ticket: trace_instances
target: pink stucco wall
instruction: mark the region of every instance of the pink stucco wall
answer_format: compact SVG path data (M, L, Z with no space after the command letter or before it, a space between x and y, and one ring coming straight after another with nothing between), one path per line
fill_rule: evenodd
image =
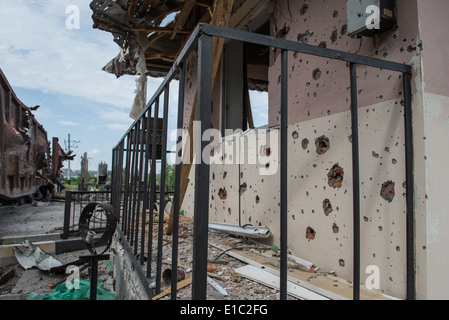
M321 44L329 48L392 61L410 64L413 57L419 55L422 47L419 37L416 1L398 0L398 29L389 31L380 35L376 44L373 38L364 37L360 39L349 37L344 31L347 24L346 7L346 0L325 0L321 1L303 0L272 0L269 7L271 19L271 35L276 36L284 28L288 33L279 35L286 39L305 43L316 46ZM289 125L349 110L349 69L346 63L317 57L289 53ZM359 104L365 106L397 98L402 92L402 81L399 73L383 71L374 68L359 66L358 70ZM269 78L270 83L269 92L270 109L269 114L269 121L271 125L277 123L279 92L280 56L278 51L272 49L270 61ZM313 76L315 70L319 70L319 78Z

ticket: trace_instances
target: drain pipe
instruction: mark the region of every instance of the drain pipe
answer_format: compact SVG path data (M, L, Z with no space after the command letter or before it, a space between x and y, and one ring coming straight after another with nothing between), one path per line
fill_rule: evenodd
M233 225L229 225L213 223L209 223L209 229L216 231L242 236L245 236L249 238L260 239L265 239L271 236L271 232L268 227L260 227L246 226L242 227Z

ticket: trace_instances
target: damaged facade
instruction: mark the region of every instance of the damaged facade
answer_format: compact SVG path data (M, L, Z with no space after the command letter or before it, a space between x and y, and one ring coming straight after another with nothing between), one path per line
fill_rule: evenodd
M44 199L50 199L54 191L54 185L59 183L58 179L62 166L62 162L68 159L73 159L73 155L67 155L60 146L57 138L53 138L53 147L48 140L46 131L31 112L39 107L28 108L18 99L6 77L0 69L0 136L1 140L0 151L0 201L18 200L22 202L35 196Z
M443 59L449 52L449 45L443 41L449 6L445 1L397 0L395 8L396 25L369 37L348 35L350 1L340 0L312 1L308 0L232 1L166 1L151 7L148 1L92 1L94 26L113 33L122 50L120 62L126 61L126 53L131 53L130 67L136 74L143 73L132 67L145 59L146 75L163 76L167 74L186 44L190 34L200 22L284 39L316 47L336 50L411 66L411 86L413 122L413 154L405 151L404 107L406 96L403 73L361 65L357 67L357 81L360 209L360 268L362 285L368 276L365 271L371 265L380 267L380 292L402 299L410 297L407 288L407 214L406 163L413 160L414 196L413 273L415 278L412 296L421 299L448 298L449 292L445 286L449 278L441 269L447 262L444 245L448 240L447 210L443 205L447 183L444 178L446 148L440 147L441 136L449 132L448 117L449 103L447 74L442 70L449 70L448 61ZM351 126L351 80L348 62L292 52L287 54L288 90L285 96L282 90L281 64L282 52L278 49L214 38L212 62L212 95L211 126L223 132L227 129L235 132L222 138L225 153L215 152L227 164L211 163L210 168L208 214L210 222L242 226L247 225L268 227L273 236L265 243L272 245L280 245L280 171L278 138L280 134L280 100L286 99L288 108L287 215L288 252L350 281L353 275L353 140ZM186 58L183 116L183 128L192 134L197 107L198 51L194 50ZM193 216L195 209L195 166L182 164L180 196L185 214ZM263 128L254 128L249 90L268 91L267 111L268 123ZM235 152L249 141L270 152L256 152L256 161L250 163ZM171 13L178 13L171 23L161 26L161 22ZM273 174L261 175L261 169L274 169ZM259 136L260 129L266 130L267 136Z

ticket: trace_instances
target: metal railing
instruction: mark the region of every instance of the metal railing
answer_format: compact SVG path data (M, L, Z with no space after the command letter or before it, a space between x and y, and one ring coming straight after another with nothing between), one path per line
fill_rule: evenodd
M71 236L79 236L79 219L84 208L88 204L92 202L101 202L110 203L111 199L111 191L66 191L64 215L63 230L61 237L63 239L67 239ZM98 217L93 215L90 225L91 231L100 232L104 230L107 222L105 216L100 215Z
M185 61L188 55L194 48L198 47L198 64L197 121L201 121L201 130L196 137L202 137L204 132L210 128L212 87L212 38L217 37L274 48L281 50L281 70L280 131L281 135L280 156L280 244L281 252L280 275L280 300L287 299L287 250L283 250L287 245L287 183L288 67L288 51L343 61L349 63L351 102L353 189L353 299L360 299L360 208L359 149L357 83L356 65L368 66L401 73L403 78L404 98L404 107L406 179L406 241L407 299L415 299L414 215L413 196L413 172L411 86L411 66L310 45L268 36L204 24L199 24L192 34L176 61L159 88L140 115L113 150L112 203L120 214L122 232L127 235L135 255L140 250L140 262L143 266L145 245L148 253L147 277L151 276L152 227L148 228L148 234L144 233L146 223L152 226L153 222L151 213L147 222L144 212L154 204L156 146L155 133L150 144L150 120L159 118L160 98L164 93L163 110L163 126L162 151L167 149L167 127L169 108L169 91L171 82L177 75L179 80L178 115L177 127L182 128L183 120L185 77ZM202 188L195 188L194 199L194 226L192 299L197 300L205 300L207 296L207 277L209 202L209 162L203 156L203 162L195 164L195 185ZM178 262L178 236L179 216L175 213L173 217L172 252L172 270L177 270ZM159 218L159 225L156 276L156 293L160 293L163 219ZM181 165L176 166L173 212L179 212ZM162 188L165 180L166 152L162 152L161 174ZM171 290L171 298L176 300L176 272L172 272ZM200 154L208 157L208 153L202 153L209 142L197 140ZM181 140L178 136L176 156L180 156ZM164 199L165 195L163 191L160 195L160 200ZM141 177L147 177L151 170L149 181ZM155 119L153 130L157 128ZM121 174L125 167L125 177ZM124 182L123 195L121 188ZM141 233L139 238L139 223Z

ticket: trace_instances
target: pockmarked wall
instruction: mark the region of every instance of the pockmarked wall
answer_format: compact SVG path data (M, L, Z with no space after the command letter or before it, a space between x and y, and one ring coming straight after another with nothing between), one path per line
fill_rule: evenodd
M418 299L449 298L449 275L443 270L449 259L445 252L445 245L448 241L448 213L444 202L449 185L444 175L449 148L442 143L449 132L449 106L447 70L449 47L445 33L448 24L449 4L443 0L397 0L398 27L373 38L356 38L347 36L346 1L272 0L269 7L272 35L286 39L412 65L412 92L415 193L415 223L416 291ZM288 110L289 116L288 205L288 249L292 254L315 263L324 271L335 271L337 275L352 281L352 150L351 139L349 66L344 62L293 53L289 53ZM358 65L361 205L361 281L369 276L363 272L370 265L378 266L380 273L380 290L384 293L405 299L406 256L405 247L405 168L402 76L398 73ZM269 124L273 129L266 131L254 130L226 137L221 145L222 153L215 151L217 162L211 165L209 211L210 221L241 225L267 225L274 234L268 243L279 244L279 170L278 125L280 84L280 52L272 48L270 55L269 78ZM187 214L193 214L193 169L183 208ZM214 107L220 104L214 97ZM253 147L250 153L245 145Z

